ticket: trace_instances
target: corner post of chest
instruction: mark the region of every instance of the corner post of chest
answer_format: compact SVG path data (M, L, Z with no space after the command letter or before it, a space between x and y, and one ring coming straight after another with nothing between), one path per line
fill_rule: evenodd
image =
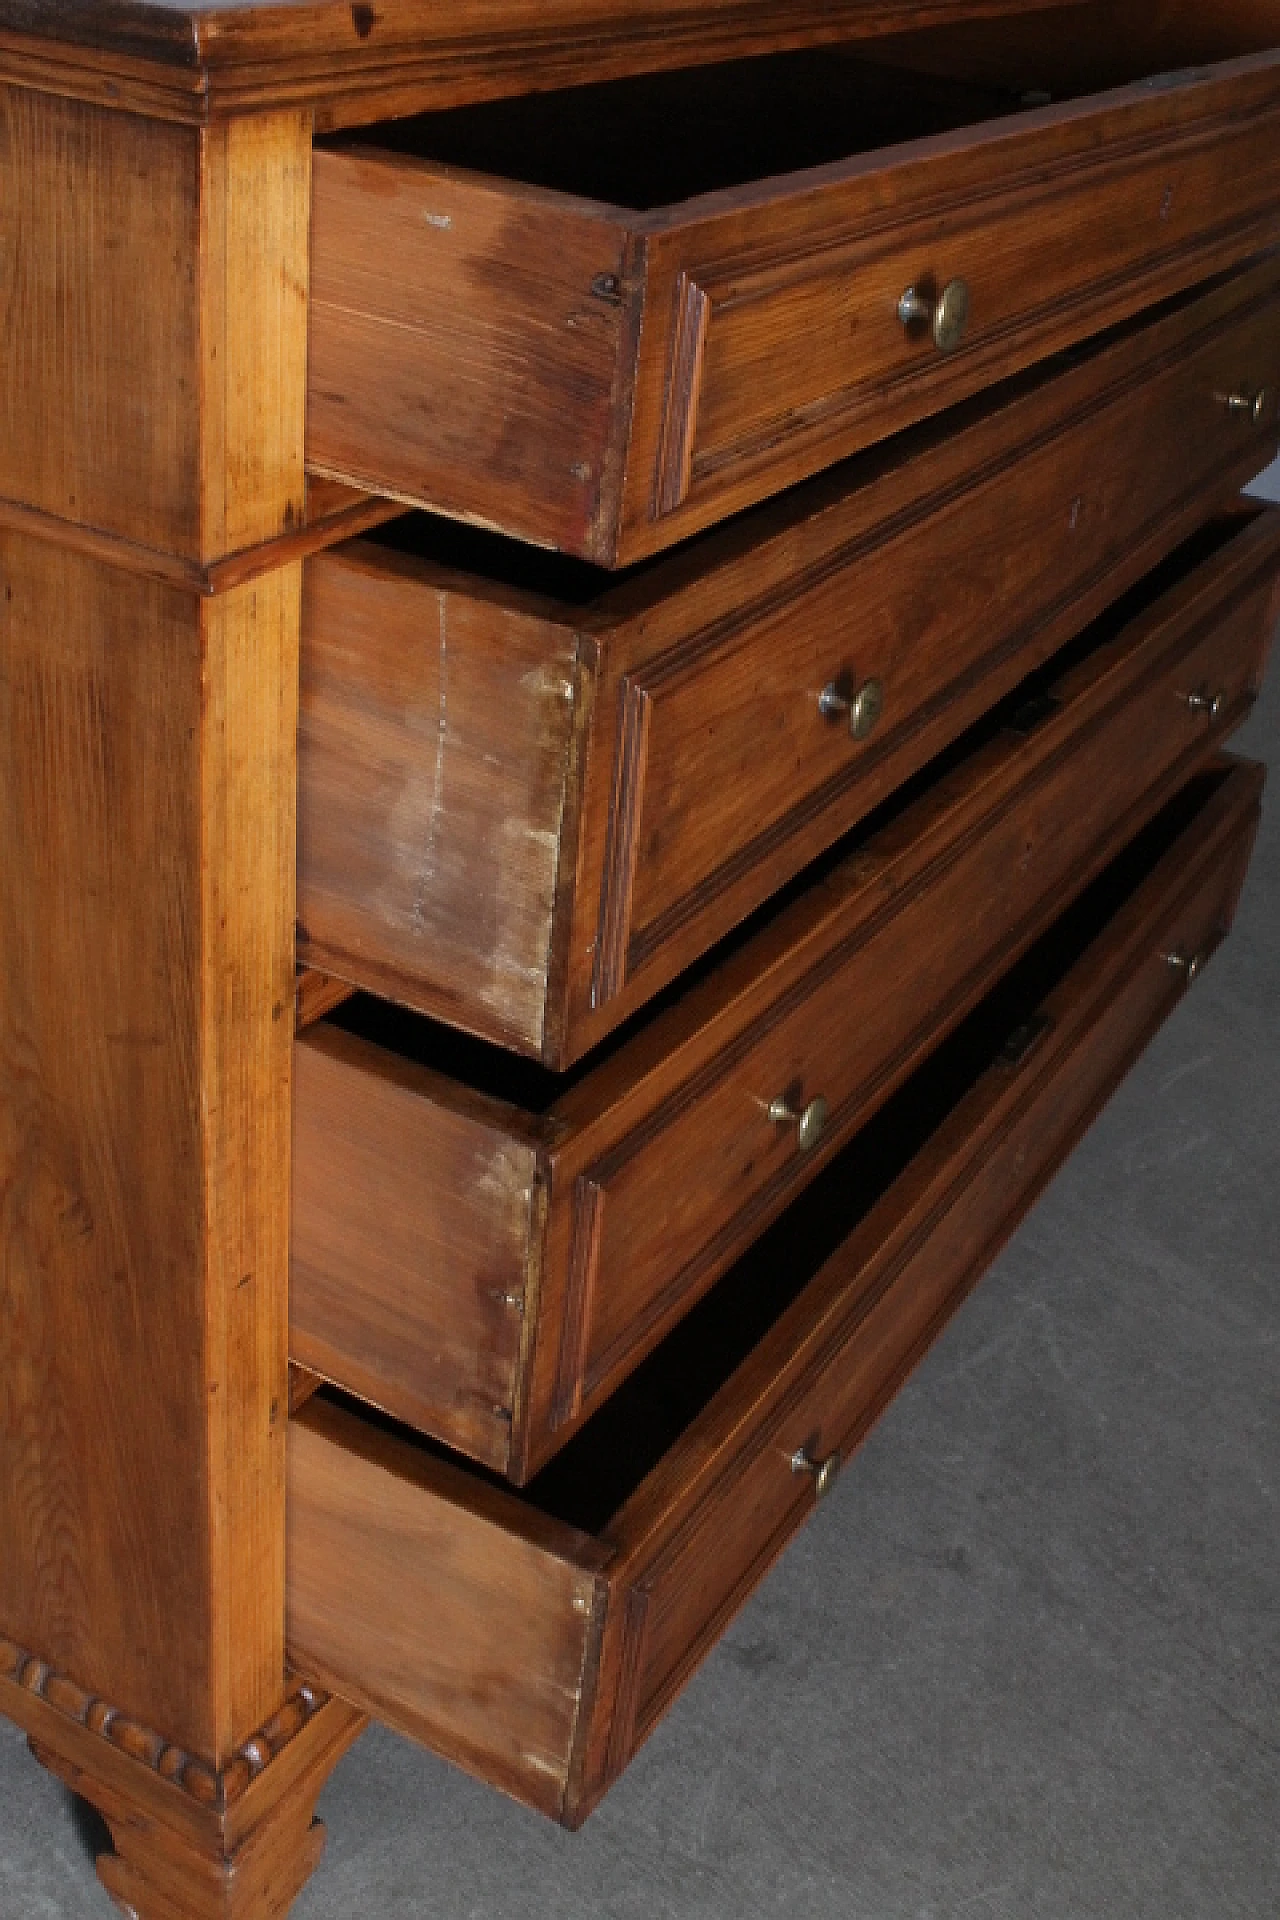
M311 1812L323 1778L362 1724L352 1709L288 1681L284 1574L297 691L301 572L286 543L303 518L311 118L283 110L206 123L198 97L187 117L0 83L0 251L8 325L0 392L0 1359L0 1710L24 1727L39 1758L101 1810L116 1840L100 1874L116 1900L141 1920L261 1920L285 1912L320 1850Z

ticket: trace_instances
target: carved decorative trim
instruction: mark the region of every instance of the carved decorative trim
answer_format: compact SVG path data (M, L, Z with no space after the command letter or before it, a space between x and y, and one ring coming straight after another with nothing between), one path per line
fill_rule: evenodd
M331 1698L306 1682L293 1681L282 1708L241 1747L227 1767L218 1772L48 1666L37 1656L0 1635L0 1685L7 1680L169 1782L203 1808L222 1814L237 1804L267 1767L300 1735Z

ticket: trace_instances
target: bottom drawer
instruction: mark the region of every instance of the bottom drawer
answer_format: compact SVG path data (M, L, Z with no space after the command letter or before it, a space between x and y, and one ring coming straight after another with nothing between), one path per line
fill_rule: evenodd
M291 1424L287 1630L295 1668L565 1824L577 1825L615 1779L958 1304L1228 928L1251 848L1263 778L1260 768L1223 758L1195 779L1068 912L792 1208L521 1493L330 1393L311 1401Z

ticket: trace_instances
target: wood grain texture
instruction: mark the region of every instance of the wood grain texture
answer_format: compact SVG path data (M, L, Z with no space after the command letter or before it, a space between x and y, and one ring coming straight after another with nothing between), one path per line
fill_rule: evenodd
M430 1742L455 1761L544 1812L559 1816L567 1787L567 1760L577 1728L597 1600L596 1569L605 1556L590 1540L529 1517L508 1528L492 1519L483 1496L455 1468L427 1462L420 1471L406 1449L384 1448L349 1413L315 1401L292 1422L289 1519L290 1565L289 1640L304 1653L307 1671L342 1674L344 1690L392 1726Z
M513 1046L543 1052L562 907L562 870L571 870L579 749L595 678L580 665L581 643L571 627L480 592L472 596L388 553L358 547L306 568L299 750L299 952L339 976L395 984L429 963L440 988L433 1010Z
M838 1253L815 1272L766 1334L598 1528L588 1534L529 1499L495 1490L397 1434L372 1428L349 1410L314 1400L293 1423L291 1462L290 1646L302 1670L342 1688L449 1758L572 1826L584 1819L810 1510L810 1483L789 1465L796 1448L849 1451L868 1429L1184 988L1163 956L1174 943L1207 955L1228 927L1257 819L1261 769L1226 765L1190 824L1170 832L1133 896L1106 911L1081 958L1067 966L1039 1010L1047 1037L1015 1066L999 1061L959 1086L945 1119L914 1158L890 1163L882 1196ZM514 1730L525 1739L517 1765L510 1749Z
M1049 5L1053 0L784 0L560 0L550 9L534 0L454 0L445 8L425 0L385 0L371 13L353 12L348 0L207 0L206 5L170 4L170 0L7 0L0 12L0 76L44 89L193 123L226 114L289 104L315 108L329 126L416 111L430 104L486 98L631 72L676 67L792 46L816 45L990 13L1004 17Z
M72 1682L216 1772L279 1709L283 1695L283 1538L298 636L301 572L296 563L213 597L122 568L44 531L0 535L0 806L8 849L0 889L0 1101L5 1383L0 1393L0 1619L7 1635ZM5 89L3 153L20 336L3 369L5 491L14 502L198 565L301 525L309 125L294 114L204 136Z
M311 130L303 115L272 116L202 135L7 87L0 89L0 176L9 342L0 401L0 494L13 503L181 561L204 563L298 527L304 514L303 423Z
M210 606L9 534L0 541L5 865L2 995L5 1380L0 1427L0 1620L24 1645L213 1764L275 1709L282 1676L283 1445L287 1410L285 1326L287 1165L291 1023L293 962L289 912L293 850L287 781L293 750L297 575Z
M293 1689L290 1706L251 1743L244 1764L250 1781L232 1805L192 1807L166 1778L149 1783L136 1758L115 1753L105 1767L93 1742L46 1711L30 1715L33 1757L101 1813L109 1828L114 1848L98 1857L98 1876L116 1904L138 1920L282 1920L322 1856L326 1831L315 1818L316 1801L335 1765L365 1726L360 1711L305 1685Z
M1249 707L1271 631L1280 519L1230 521L1212 558L1196 547L1116 632L1104 625L1086 656L1051 685L1048 716L1029 736L1007 730L976 744L967 757L681 998L542 1110L470 1094L433 1069L432 1035L407 1018L366 1036L315 1029L300 1041L292 1313L294 1359L521 1481L542 1464L899 1083ZM830 1110L821 1148L805 1156L767 1110L785 1092L800 1105L820 1095ZM449 1389L455 1380L477 1403L502 1380L485 1439ZM494 1309L507 1298L524 1306L524 1343ZM1220 698L1213 721L1187 704L1203 688Z
M986 104L919 102L896 140L805 171L750 177L750 154L735 154L732 185L647 212L625 212L592 184L591 163L557 162L565 193L486 177L403 151L433 152L431 123L385 135L400 150L379 154L374 138L318 155L309 461L318 470L613 567L639 560L1147 306L1247 259L1280 239L1280 49L1147 83L1144 63L1126 88L1021 114ZM970 284L973 320L960 351L945 355L901 325L897 302L908 286L960 277ZM559 105L560 141L588 153L616 103L589 90ZM444 417L424 400L448 342L463 368L459 407ZM840 125L866 118L865 97L892 99L876 72L843 62L851 97ZM663 135L639 106L632 141L639 154ZM569 380L591 343L593 376ZM602 273L619 305L598 302ZM483 140L465 148L483 167ZM740 88L758 84L749 61Z
M1280 439L1280 406L1248 424L1222 407L1219 393L1280 388L1280 271L1270 262L991 405L884 451L577 605L580 577L494 544L463 573L434 556L451 545L430 522L390 546L360 545L311 562L306 574L299 753L299 949L308 963L564 1069L882 800L1268 462ZM885 714L873 738L860 742L819 714L822 687L841 676L882 682ZM515 584L484 577L485 562L516 572Z

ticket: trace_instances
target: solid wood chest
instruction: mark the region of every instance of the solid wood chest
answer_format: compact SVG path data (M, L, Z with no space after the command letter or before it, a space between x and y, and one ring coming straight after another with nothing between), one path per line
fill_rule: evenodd
M112 1828L101 1880L136 1920L262 1920L285 1913L320 1856L316 1794L371 1715L570 1827L599 1803L1232 926L1266 775L1224 749L1257 695L1280 608L1280 516L1239 498L1280 447L1280 5L688 0L683 4L121 0L0 0L0 246L9 312L0 463L0 1706Z

